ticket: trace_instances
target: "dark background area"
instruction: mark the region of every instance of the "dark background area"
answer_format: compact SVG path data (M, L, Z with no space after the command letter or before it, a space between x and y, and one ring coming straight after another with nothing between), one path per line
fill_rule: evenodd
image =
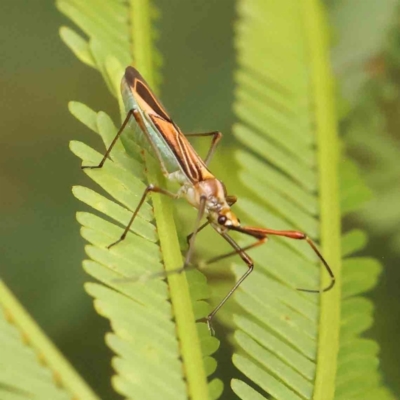
M94 312L91 299L83 290L82 284L87 279L81 268L81 262L84 257L83 244L75 218L75 212L84 208L71 195L72 185L89 183L80 169L78 160L69 152L68 143L71 139L85 140L100 149L100 143L68 113L67 104L69 100L78 100L97 110L114 111L114 118L117 122L117 108L99 74L78 61L59 39L58 30L61 25L73 25L57 11L52 1L28 2L2 2L0 16L0 85L1 91L0 102L0 181L1 193L0 256L1 276L32 315L78 370L103 398L112 398L109 381L111 354L104 344L104 333L108 328L108 323ZM160 4L161 18L159 22L160 39L158 45L164 59L162 93L163 102L185 132L217 130L225 132L225 146L229 146L230 129L234 119L232 110L234 54L233 44L234 2L228 0L213 2L179 0ZM376 302L376 325L372 333L382 346L382 367L392 388L400 393L400 385L398 381L400 351L397 345L396 327L400 328L399 256L386 247L385 232L378 236L370 229L373 239L365 253L377 256L386 266L382 281L372 295ZM349 221L363 227L363 220Z

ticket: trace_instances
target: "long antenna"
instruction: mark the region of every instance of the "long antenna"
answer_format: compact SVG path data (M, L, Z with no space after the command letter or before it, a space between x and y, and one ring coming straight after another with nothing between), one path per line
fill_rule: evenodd
M319 293L326 292L333 288L335 284L335 277L333 272L331 268L318 249L314 243L305 233L297 231L276 230L264 228L250 227L233 227L230 229L258 238L258 239L265 238L269 235L281 236L297 240L305 240L310 246L316 254L324 266L330 277L331 281L329 285L321 290L309 289L297 288L297 290L305 292L314 293Z

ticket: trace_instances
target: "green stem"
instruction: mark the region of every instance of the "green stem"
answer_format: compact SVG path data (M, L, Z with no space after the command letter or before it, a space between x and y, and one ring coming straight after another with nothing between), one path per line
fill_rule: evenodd
M155 74L154 46L152 34L154 30L152 23L152 10L150 4L150 0L130 0L131 39L132 47L132 52L135 66L143 74L151 88L157 93Z
M341 260L340 237L341 233L338 174L339 145L337 131L335 109L334 105L335 99L333 87L334 82L330 67L329 41L328 28L325 18L325 12L320 0L304 0L304 14L309 46L314 94L313 99L315 110L317 135L320 201L321 209L320 214L321 226L320 230L323 253L332 266L336 277L336 285L333 290L321 296L317 366L313 400L333 400L335 392L335 382L339 347L341 282L340 278ZM322 285L327 284L328 278L323 272Z
M205 400L209 398L208 388L199 339L192 307L192 303L185 274L170 274L168 280L177 332L180 344L185 376L188 389L188 397L192 400ZM156 91L155 77L154 46L152 42L151 11L149 0L131 0L131 30L133 57L135 61L135 65L143 74L151 87ZM173 202L165 196L155 195L152 198L158 233L166 271L176 269L182 265L182 258L173 215ZM149 156L145 157L148 182L160 187L165 187L165 179L161 174L159 165Z
M168 281L178 337L180 344L185 374L188 386L189 398L193 400L205 400L209 398L207 381L204 368L200 344L197 331L188 284L185 273L181 274L172 274L168 276ZM182 257L175 225L173 217L174 214L172 200L165 196L157 195L152 196L158 234L162 251L164 263L166 271L174 270L182 265ZM147 157L146 163L148 171L148 181L158 186L165 187L165 180L161 175L159 166L154 161Z
M100 400L92 390L76 372L69 362L68 362L21 305L5 285L4 283L0 281L0 303L8 320L19 329L28 345L35 351L38 357L38 363L40 359L53 373L55 384L64 388L71 394L74 399Z

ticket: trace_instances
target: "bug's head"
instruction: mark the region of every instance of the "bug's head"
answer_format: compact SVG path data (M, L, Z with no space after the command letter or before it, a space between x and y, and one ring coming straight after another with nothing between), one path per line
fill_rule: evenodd
M205 211L210 224L220 233L224 233L235 227L240 227L240 221L232 211L231 206L237 201L236 197L227 195L226 187L220 180L213 178L214 179L203 180L197 184L195 192L198 196L201 195L206 197Z
M219 233L223 233L231 229L235 228L240 227L240 220L236 216L230 209L229 205L225 205L227 206L218 211L220 212L212 213L208 216L211 224Z

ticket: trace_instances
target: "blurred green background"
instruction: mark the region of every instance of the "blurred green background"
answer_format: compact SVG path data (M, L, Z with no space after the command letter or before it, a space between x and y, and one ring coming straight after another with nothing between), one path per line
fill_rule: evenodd
M68 113L67 104L69 100L80 100L96 110L106 110L118 121L117 107L98 74L78 61L62 43L58 36L58 27L72 24L57 11L51 0L37 2L2 1L0 15L1 61L0 68L1 91L0 124L0 180L1 194L0 255L1 275L23 304L79 371L103 398L113 398L108 378L111 374L110 353L104 344L104 334L109 324L94 313L91 300L81 288L86 278L80 265L84 257L83 244L74 215L84 207L71 196L71 185L89 183L80 169L78 160L69 152L68 143L71 139L85 140L101 150L100 143ZM398 266L400 258L400 196L395 184L400 185L398 158L400 149L398 88L400 84L400 48L397 1L352 1L353 10L342 11L340 2L331 10L334 43L340 30L351 37L352 33L341 28L353 25L353 33L365 45L367 57L362 58L353 47L353 58L346 59L333 53L335 68L347 91L349 101L340 103L340 112L347 115L341 126L349 151L359 162L366 180L378 194L367 210L345 221L345 225L367 228L371 239L364 253L378 258L385 266L380 284L371 295L376 302L375 325L370 333L381 345L382 368L387 382L396 394L400 394L400 351L397 341L400 324L400 270ZM158 25L159 38L158 46L164 58L162 93L163 102L185 132L218 130L225 133L223 146L229 146L230 128L234 120L232 111L234 58L233 31L235 17L234 2L226 0L210 2L176 0L170 3L158 1L161 15ZM368 23L360 27L351 18L365 23L366 15L357 16L357 6L369 7ZM366 122L370 129L371 141L360 139ZM378 29L381 36L377 41L374 30Z

